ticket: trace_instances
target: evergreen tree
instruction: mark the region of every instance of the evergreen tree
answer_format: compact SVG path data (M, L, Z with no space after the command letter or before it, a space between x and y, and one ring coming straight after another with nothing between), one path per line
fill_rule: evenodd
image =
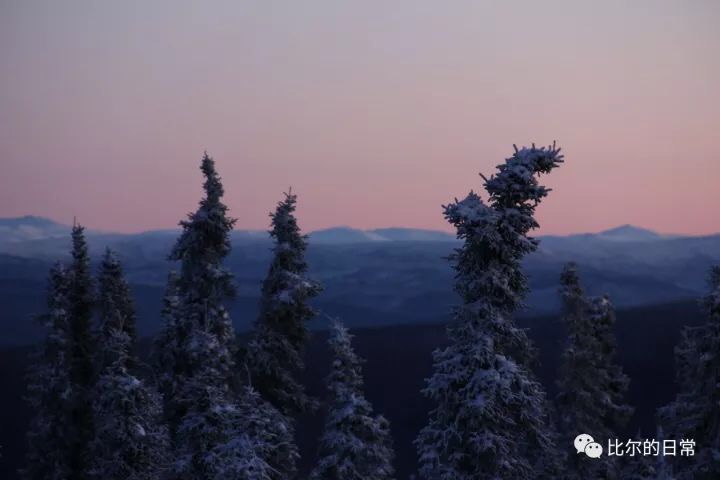
M84 234L84 227L76 223L72 230L72 262L70 272L70 288L69 292L70 322L72 337L71 378L78 387L86 389L92 385L96 372L93 361L95 350L92 332L93 324L93 311L95 304L94 287L91 275L88 248Z
M308 397L298 379L299 373L304 367L303 352L308 336L307 322L316 314L308 302L320 292L320 285L306 277L307 265L304 258L308 239L301 234L294 214L297 200L296 194L288 193L283 201L279 202L275 212L271 213L272 227L270 234L274 242L274 257L267 276L263 284L259 318L256 323L255 335L248 345L245 360L254 388L284 414L290 416L313 409L314 401Z
M88 478L102 480L127 480L157 479L168 466L168 431L162 423L162 412L159 395L133 372L140 362L134 356L135 315L128 286L123 276L122 269L114 253L107 249L101 265L100 278L101 344L104 348L100 376L92 394L93 420L96 435L89 445L90 459Z
M175 271L171 271L168 275L167 283L163 301L162 315L163 325L154 343L153 360L158 379L158 387L163 399L163 410L166 420L176 419L179 415L173 411L175 404L173 400L177 391L177 360L181 354L179 350L180 346L179 342L178 319L180 300L178 289L179 277ZM170 422L171 432L174 436L172 428L177 426L174 422Z
M101 320L102 336L106 338L110 336L108 330L116 330L121 323L121 330L128 334L132 343L137 339L135 310L132 301L130 288L124 277L123 269L115 253L108 248L102 260L99 276L99 296L98 300Z
M205 330L195 329L186 345L189 360L197 366L193 375L188 375L179 385L178 394L184 403L185 411L176 433L177 454L174 469L177 480L195 480L200 478L211 480L266 480L283 477L275 477L265 455L273 447L264 444L246 428L248 420L245 396L241 395L239 401L235 400L228 386L226 374L223 369L217 367L215 357L227 355L227 347L220 344L215 336ZM262 412L254 411L262 419ZM292 462L294 467L294 459L287 459Z
M222 265L223 258L230 252L230 233L235 221L227 216L227 207L221 202L224 191L213 161L206 153L200 166L205 178L204 187L205 195L196 211L181 223L183 231L169 257L182 263L177 284L179 301L176 314L175 342L177 346L172 375L175 392L171 399L173 416L170 420L173 426L176 458L173 470L179 480L202 479L232 480L271 478L269 465L263 457L260 442L243 431L243 419L236 394L230 388L234 367L232 346L235 339L232 324L223 302L234 294L231 275Z
M678 457L673 464L677 479L715 479L720 477L720 387L720 304L720 265L711 269L710 280L710 291L702 303L708 315L708 322L702 326L684 329L679 345L675 348L675 364L678 392L674 401L659 410L660 423L666 430L670 438L694 440L698 450L693 457Z
M239 406L241 418L241 430L249 438L254 440L256 445L256 455L268 464L270 471L268 477L274 480L286 480L295 478L297 471L296 464L300 457L294 438L295 432L293 423L277 409L264 399L250 385L242 389L239 402Z
M561 376L558 382L558 393L556 401L562 443L570 446L578 433L585 432L597 438L614 438L626 424L634 410L623 403L629 384L629 379L615 362L616 344L613 328L615 320L612 306L607 297L597 298L588 298L582 289L575 264L568 264L561 274L561 294L565 310L564 318L568 331L568 344L562 356ZM571 478L582 478L593 477L614 478L618 475L616 459L606 456L599 459L589 459L583 454L574 454L569 457L569 470Z
M69 304L70 320L70 376L73 394L71 418L71 425L66 433L73 445L69 457L71 471L70 479L82 479L88 467L88 443L93 436L92 410L90 396L97 374L94 363L96 348L93 333L93 312L95 305L94 287L90 270L90 261L83 226L75 224L72 230L72 262L70 272Z
M533 350L526 333L515 325L511 316L520 305L527 287L520 263L523 257L537 248L537 241L527 234L538 225L534 218L535 208L550 190L538 184L536 176L550 172L564 160L554 145L548 148L516 148L513 156L497 167L499 173L484 182L489 196L489 206L473 191L464 199L444 207L447 220L457 228L457 237L465 242L450 257L457 275L455 288L463 303L455 309L453 323L448 327L449 347L434 352L434 373L428 380L424 393L438 404L431 412L428 425L421 431L416 443L420 457L420 473L422 477L435 480L474 480L480 478L503 478L526 479L557 475L558 453L547 421L545 392L529 371Z
M56 264L51 271L49 283L47 314L39 317L48 332L41 348L34 359L34 364L29 374L28 395L29 404L34 414L27 434L28 446L24 468L20 472L20 477L25 480L64 480L70 477L69 459L72 446L67 436L72 408L73 388L70 378L70 332L69 303L68 299L70 284L69 274L62 265Z
M382 416L374 415L372 407L363 395L363 381L361 369L361 360L355 353L351 344L351 336L342 324L335 322L332 327L329 344L334 357L328 382L328 389L331 395L327 420L320 444L320 460L310 476L311 480L389 480L395 477L392 463L394 455L389 428L389 422Z
M205 196L200 202L197 211L188 215L188 219L179 222L183 230L170 255L170 260L179 261L181 269L177 282L178 305L174 314L175 363L173 375L178 390L182 389L181 383L192 380L205 366L198 363L207 361L216 373L211 377L226 388L234 367L231 350L234 339L233 326L223 303L234 295L231 273L222 266L222 261L231 248L229 235L236 220L227 217L227 208L222 202L224 190L212 159L206 153L200 166L205 178L204 186ZM192 399L183 399L177 390L173 406L174 418L169 419L175 427L179 424L187 407L184 402L194 403ZM215 351L215 356L207 358L206 352L200 351L201 345L192 345L192 341L201 341ZM168 295L172 295L173 286L168 285Z

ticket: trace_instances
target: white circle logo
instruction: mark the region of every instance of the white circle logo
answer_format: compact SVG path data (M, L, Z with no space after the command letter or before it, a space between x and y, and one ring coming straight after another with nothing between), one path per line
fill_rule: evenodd
M591 442L586 446L584 451L588 457L593 458L600 458L603 452L603 447L599 443L595 442Z

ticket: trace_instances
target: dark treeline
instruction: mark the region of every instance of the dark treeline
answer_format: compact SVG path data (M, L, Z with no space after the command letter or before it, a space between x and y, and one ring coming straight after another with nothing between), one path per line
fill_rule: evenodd
M118 258L108 249L96 275L92 273L82 225L73 225L71 264L58 264L50 271L46 314L40 318L48 333L28 375L28 401L35 414L27 434L27 455L19 476L24 479L206 479L289 480L302 477L318 480L396 479L392 425L366 400L361 358L355 352L351 335L338 319L333 322L328 341L330 360L325 403L309 394L304 381L309 322L319 314L310 304L322 291L322 286L307 276L306 242L295 217L297 197L289 191L271 214L272 262L262 286L260 312L248 341L239 342L225 306L235 293L231 274L223 267L235 221L228 216L223 187L212 159L206 154L201 162L205 193L196 210L181 222L182 232L169 256L178 269L169 275L161 315L163 325L147 362L137 355L134 304ZM419 468L415 475L429 480L597 478L616 479L720 479L720 267L712 270L709 295L702 301L709 320L704 325L685 329L676 351L678 397L658 412L657 432L639 432L638 437L694 438L698 453L690 457L647 457L629 463L607 455L595 460L571 448L578 433L589 433L602 442L624 430L635 408L626 399L631 380L618 361L614 311L609 298L586 296L574 265L568 265L562 275L563 324L567 335L552 399L537 377L537 347L513 319L528 291L521 260L537 248L535 210L550 191L537 180L562 165L564 159L557 147L533 147L518 149L484 183L486 201L474 192L444 207L445 215L463 242L451 257L460 304L453 309L445 346L433 352L433 371L421 393L433 406L415 441ZM324 411L325 424L315 443L318 458L307 477L298 473L301 460L296 431L303 416Z

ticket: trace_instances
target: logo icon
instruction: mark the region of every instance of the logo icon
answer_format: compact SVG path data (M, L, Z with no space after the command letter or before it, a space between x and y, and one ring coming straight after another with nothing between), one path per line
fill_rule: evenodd
M574 442L574 446L576 450L576 453L584 452L588 457L593 458L600 458L603 452L603 447L599 443L595 442L593 436L586 434L580 434L575 438Z

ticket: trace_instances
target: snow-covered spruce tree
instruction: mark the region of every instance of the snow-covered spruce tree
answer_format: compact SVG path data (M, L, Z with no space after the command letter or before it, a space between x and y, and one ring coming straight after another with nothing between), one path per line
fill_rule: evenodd
M95 347L92 331L93 327L93 310L95 306L95 291L90 269L90 262L87 244L84 233L84 227L76 223L72 230L72 262L70 270L70 287L69 292L70 324L72 337L71 350L71 375L74 383L83 389L92 385L95 375L94 359Z
M589 304L590 322L593 327L599 345L598 354L603 359L602 368L598 368L594 385L599 385L604 389L598 393L603 399L601 417L611 433L615 433L624 428L634 411L632 407L624 403L630 383L630 379L624 372L621 366L616 362L617 344L614 328L616 320L614 308L608 296L592 297Z
M447 220L457 229L457 236L465 243L450 256L456 272L456 289L462 300L448 329L450 346L434 353L434 371L423 392L437 403L416 442L419 454L421 477L434 480L474 480L484 478L532 479L557 477L558 454L548 422L545 392L529 370L532 346L525 332L515 326L511 315L520 305L527 287L520 265L521 258L537 248L537 241L527 234L538 225L534 217L535 208L550 190L538 184L537 175L548 173L564 161L560 151L554 146L547 148L516 148L513 156L497 167L499 172L484 183L489 196L489 206L473 191L464 199L444 207Z
M668 434L668 438L685 439L694 439L697 451L693 457L678 457L674 462L674 471L677 479L713 479L720 478L720 386L720 314L720 266L716 266L711 269L710 280L710 291L702 303L708 315L708 322L700 327L685 327L679 344L675 350L675 364L678 393L673 402L659 410L660 423Z
M173 411L175 405L173 399L177 390L176 382L178 373L176 369L177 359L180 355L179 348L178 318L180 302L178 287L179 278L177 272L171 271L168 275L166 289L163 298L162 318L163 324L160 331L155 340L152 355L157 378L157 384L163 400L163 410L166 420L175 419L179 416ZM170 427L177 427L176 422L171 422ZM171 430L171 435L175 433Z
M72 262L70 270L70 286L68 295L70 318L70 373L73 397L72 402L71 423L67 434L73 446L70 455L71 478L81 478L87 470L88 462L87 444L93 436L92 410L90 397L97 375L97 370L94 364L96 356L95 338L93 334L93 313L95 305L95 291L90 269L90 261L83 226L75 224L72 230Z
M98 300L101 320L102 336L108 335L107 329L117 329L120 321L122 331L128 334L133 343L137 338L136 326L136 318L129 285L125 279L122 267L115 252L108 248L104 254L100 268L99 279L99 296Z
M194 480L198 479L219 480L266 480L288 478L280 476L270 465L267 456L277 446L269 442L264 431L262 438L248 426L256 421L269 423L262 410L248 408L252 399L242 393L237 400L229 389L226 373L215 365L217 356L227 356L227 346L222 346L215 335L195 328L186 344L188 360L196 365L194 372L181 380L177 394L186 410L175 434L176 450L174 477L178 480ZM294 468L295 456L284 460ZM249 418L247 413L254 413L255 418Z
M36 356L28 378L28 401L34 414L27 434L28 448L26 453L25 466L20 472L20 477L25 480L64 480L70 477L69 459L72 446L67 436L73 397L72 386L70 379L70 328L68 295L70 286L69 274L62 265L56 264L50 272L47 313L39 318L47 330L43 345Z
M316 313L307 303L320 292L320 285L306 277L307 265L304 257L308 241L300 232L294 213L296 208L297 196L287 192L284 200L278 203L275 213L271 213L272 225L270 234L275 243L273 260L263 284L259 318L256 322L254 335L246 348L245 361L254 388L284 414L290 417L314 408L314 401L307 396L297 377L304 367L303 352L308 336L307 323Z
M134 344L137 337L136 326L136 316L129 285L125 279L122 267L116 253L107 247L101 262L98 278L98 297L97 301L100 319L100 332L98 332L98 344L104 348L98 350L98 365L100 370L114 361L113 354L105 347L105 343L113 334L109 331L121 328L129 337L131 345L134 349ZM127 360L132 363L137 359L131 354ZM127 365L132 369L135 365Z
M205 177L204 188L205 194L196 212L190 214L181 224L183 231L169 258L181 262L180 275L177 282L178 302L176 314L175 342L177 346L172 372L175 391L171 400L175 451L174 476L178 479L238 480L271 478L268 463L262 456L260 441L248 435L243 429L243 417L237 396L230 388L234 367L232 348L235 338L233 327L223 302L234 294L231 275L222 265L223 258L230 252L230 233L235 221L227 216L227 208L222 202L223 188L213 160L205 153L200 167Z
M99 301L101 326L99 339L104 351L100 360L101 371L92 395L93 419L95 434L88 447L90 464L86 478L102 480L147 480L161 478L163 473L167 469L169 441L167 430L163 424L160 398L157 392L134 372L140 362L133 355L136 328L134 310L128 286L123 276L121 265L113 252L107 249L101 265Z
M311 480L389 480L395 477L392 464L394 455L388 421L384 417L374 414L371 404L366 400L363 391L363 379L361 369L361 360L355 353L351 344L352 337L341 323L335 322L332 326L329 343L333 356L333 360L328 381L328 389L330 393L329 409L324 431L320 443L320 460L310 476Z
M562 271L560 292L564 306L564 319L568 332L568 343L562 357L556 404L560 439L563 445L571 445L578 432L588 433L599 439L616 437L632 415L633 409L623 403L629 384L629 379L615 362L614 312L608 298L588 298L581 287L575 264L570 263ZM570 478L585 478L590 477L615 478L618 474L617 458L607 457L591 460L581 453L569 455L568 472Z
M230 350L234 341L234 330L224 303L234 295L231 273L222 266L222 261L231 249L229 234L233 227L235 220L227 216L227 207L221 202L224 191L212 158L205 154L202 160L201 169L205 178L204 186L205 196L199 203L197 211L188 215L188 219L179 222L183 230L172 251L169 258L180 263L180 273L176 281L176 294L172 285L168 286L166 301L173 302L172 296L177 295L177 305L173 306L175 355L173 376L178 389L182 388L181 383L196 375L201 368L199 361L209 361L218 374L211 376L227 387L234 367ZM179 424L188 406L185 402L195 403L190 399L181 398L176 391L173 409L174 417L169 420L175 425ZM207 337L208 347L217 350L215 358L204 358L207 353L198 350L202 345L189 345L194 341L200 341L199 337ZM168 318L171 310L166 310L165 321L172 320Z
M293 423L250 386L244 386L241 392L239 407L242 423L241 431L250 438L255 440L257 446L256 455L267 462L271 470L269 477L275 480L286 480L295 478L296 472L296 463L300 457L297 446L294 441L295 432Z

